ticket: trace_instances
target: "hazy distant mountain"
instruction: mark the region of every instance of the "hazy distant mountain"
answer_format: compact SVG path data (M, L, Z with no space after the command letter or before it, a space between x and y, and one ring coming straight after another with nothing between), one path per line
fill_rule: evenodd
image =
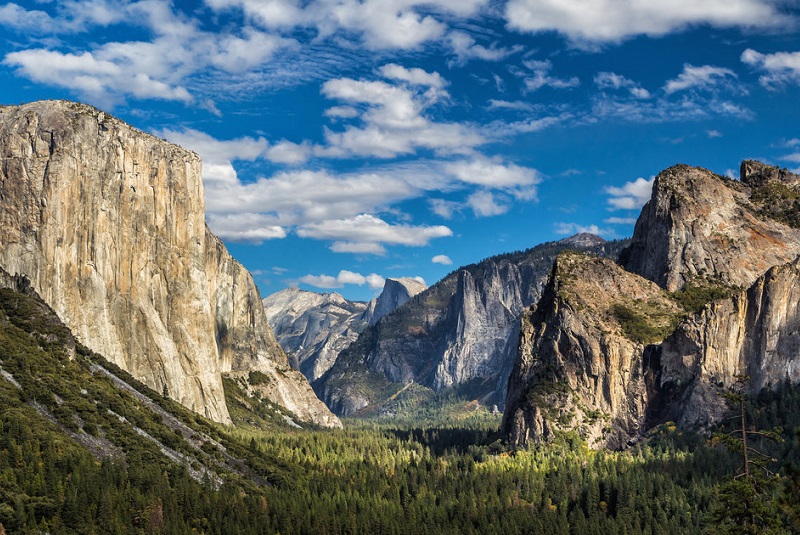
M385 281L384 287L380 295L368 303L349 301L337 293L316 293L293 288L289 288L266 297L263 302L268 319L278 341L300 371L311 380L321 377L334 363L340 351L349 346L367 326L375 324L385 315L406 302L410 298L427 287L416 279L407 278L389 279Z

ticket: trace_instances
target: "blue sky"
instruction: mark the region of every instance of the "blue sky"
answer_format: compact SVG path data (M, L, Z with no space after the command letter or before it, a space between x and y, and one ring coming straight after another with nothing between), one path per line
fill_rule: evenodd
M252 272L264 296L293 284L315 291L338 291L349 298L366 300L377 294L385 277L420 277L431 284L458 266L587 230L609 239L630 236L636 215L649 195L653 176L668 166L682 162L736 177L741 159L754 158L791 169L800 169L800 8L798 0L675 0L668 2L619 0L210 0L189 3L158 0L41 0L0 4L0 102L13 104L41 99L75 99L101 107L137 127L197 151L203 157L207 223Z

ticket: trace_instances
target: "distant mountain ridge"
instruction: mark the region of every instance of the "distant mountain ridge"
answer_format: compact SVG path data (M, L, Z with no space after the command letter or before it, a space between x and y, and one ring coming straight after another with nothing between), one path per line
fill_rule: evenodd
M380 296L367 303L348 300L336 292L322 294L293 288L289 288L273 294L262 300L270 324L278 341L289 356L294 368L300 370L310 381L319 378L332 366L340 352L351 344L365 328L375 324L384 316L403 304L409 299L426 288L425 284L413 278L387 278Z
M569 248L614 257L627 242L608 242L596 236L579 235L557 242L546 243L525 251L500 255L457 269L362 333L355 342L342 352L328 372L311 384L318 394L336 414L347 415L381 403L411 382L436 391L469 386L484 403L503 405L506 383L512 367L519 337L519 316L528 306L537 301L556 254Z

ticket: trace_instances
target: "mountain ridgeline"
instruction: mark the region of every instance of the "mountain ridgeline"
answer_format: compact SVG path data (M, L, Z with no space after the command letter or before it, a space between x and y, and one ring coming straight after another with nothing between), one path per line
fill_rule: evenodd
M297 417L323 425L341 425L316 397L304 376L292 369L270 330L257 289L249 272L230 256L223 243L205 227L201 161L196 154L142 132L89 106L60 101L46 101L0 109L0 268L27 278L38 295L52 308L85 346L99 353L157 391L218 422L231 422L223 387L223 375L247 379L255 371L268 378L257 387L263 395L293 412Z
M340 352L352 343L365 328L375 324L384 316L397 308L427 287L419 281L411 278L389 279L385 281L383 290L379 296L367 303L347 300L336 292L320 294L292 287L266 297L263 301L268 320L281 347L286 351L294 366L312 381L320 377L332 366Z
M581 234L564 240L544 244L525 251L500 255L456 270L368 328L346 349L340 353L332 367L312 384L320 397L339 415L364 414L372 410L391 410L382 405L413 387L435 392L450 390L463 391L485 404L502 406L519 339L519 316L526 308L538 300L554 259L559 252L569 249L615 258L626 242L608 242L596 236Z
M559 431L576 430L595 447L623 448L637 440L656 425L670 421L689 429L707 429L719 422L727 410L725 395L742 376L749 377L748 392L755 394L763 389L800 381L800 259L800 176L755 162L743 162L740 181L729 180L704 169L678 165L657 175L650 200L641 211L631 243L620 255L620 264L573 254L561 254L556 261L541 301L524 314L519 351L509 385L503 428L511 443L520 446L550 441Z

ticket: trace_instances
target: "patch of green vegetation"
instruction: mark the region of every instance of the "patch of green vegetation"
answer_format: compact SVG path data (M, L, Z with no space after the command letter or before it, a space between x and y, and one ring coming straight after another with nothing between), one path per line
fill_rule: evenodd
M257 371L250 371L248 375L248 380L249 384L253 386L265 384L269 384L272 380L268 375L260 371L256 370Z
M612 307L611 312L618 322L625 336L629 339L642 344L649 344L658 342L662 340L676 328L681 316L659 312L656 307L644 305L636 309L620 303L615 303Z
M714 280L698 279L686 283L683 288L675 292L669 294L687 313L695 313L699 311L707 304L711 302L730 297L739 289Z
M783 183L772 180L768 180L761 183L752 189L750 199L755 206L757 214L783 223L794 228L800 228L800 193Z

